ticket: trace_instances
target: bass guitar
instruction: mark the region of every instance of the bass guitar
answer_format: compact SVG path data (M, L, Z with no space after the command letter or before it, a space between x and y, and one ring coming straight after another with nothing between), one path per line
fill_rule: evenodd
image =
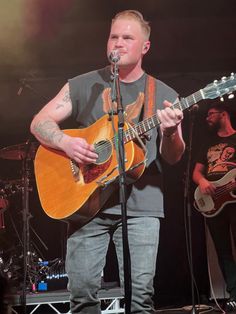
M64 152L40 145L37 151L34 162L36 182L40 200L43 209L47 215L55 219L79 219L82 225L90 219L98 212L108 199L113 191L118 187L117 182L119 175L116 152L117 130L117 117L114 115L114 124L111 120L109 115L104 115L92 125L83 129L76 129L64 130L63 132L73 137L81 137L86 139L88 143L93 144L98 155L98 159L94 164L86 165L79 165L66 156ZM124 130L125 164L126 175L128 183L134 182L141 176L145 168L146 159L144 148L137 139L153 128L158 127L161 122L156 113L133 126L125 123ZM229 77L216 81L202 89L176 103L171 107L184 110L204 99L213 99L231 93L236 90L236 79L234 73Z
M220 179L216 181L212 181L212 183L216 188L215 194L212 196L207 194L203 194L197 186L194 195L194 205L196 209L200 212L206 217L212 217L218 215L222 210L226 204L236 202L236 180L235 182L236 174L236 168L228 172L225 176Z

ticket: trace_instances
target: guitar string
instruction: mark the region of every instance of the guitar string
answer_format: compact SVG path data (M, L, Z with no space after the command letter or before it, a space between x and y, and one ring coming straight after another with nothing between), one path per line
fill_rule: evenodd
M236 187L236 183L235 182L231 182L229 183L228 183L220 187L217 187L217 191L216 195L218 192L220 193L230 190L235 187Z
M153 119L156 118L157 122L159 122L155 114L153 116L146 119L139 123L133 127L134 129L139 135L148 131L152 128L156 126ZM134 133L136 133L130 128L128 128L124 133L125 139L125 143L129 142L131 140L135 137ZM96 144L96 152L101 152L106 149L110 147L110 141L106 141L104 144L104 142ZM112 136L111 141L114 145L115 139L115 137L113 137ZM152 123L149 123L150 120L152 120ZM149 126L152 124L154 126ZM130 140L129 138L130 136Z
M220 197L220 196L225 194L225 192L227 192L232 189L236 187L236 183L234 182L227 184L222 187L217 187L217 189L215 195L213 197L215 198Z
M158 117L157 114L155 114L143 120L133 127L136 132L140 135L147 132L151 129L155 127L160 125L161 122ZM197 92L187 97L182 99L181 101L177 103L172 106L173 108L177 108L181 110L188 108L193 104L197 103L198 101L202 100L202 96L200 91ZM100 143L96 144L96 152L100 153L110 147L110 140L108 143L107 141L104 143ZM124 131L125 138L125 143L129 142L131 140L135 137L133 130L130 128ZM115 141L115 137L114 136L111 140L111 141L113 145ZM127 138L130 137L130 139Z

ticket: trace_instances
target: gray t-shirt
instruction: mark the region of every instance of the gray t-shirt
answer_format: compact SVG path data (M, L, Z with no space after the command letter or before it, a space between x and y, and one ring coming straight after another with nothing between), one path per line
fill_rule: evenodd
M127 190L127 216L147 216L164 217L163 202L161 163L161 158L159 152L160 137L158 128L154 128L149 131L150 140L145 143L147 151L147 159L145 171L142 175L135 183L128 185ZM79 128L87 127L92 124L105 114L112 109L113 105L111 101L112 85L110 66L78 76L69 80L70 96L72 101L73 111L72 115L78 124ZM120 92L123 106L131 122L136 123L143 120L143 107L145 96L145 87L147 75L145 72L142 77L136 81L131 83L126 83L120 82ZM167 100L173 103L178 96L174 90L159 80L155 80L156 87L155 100L155 110L163 108L163 101ZM119 193L117 189L106 203L102 211L111 214L121 214L121 207L119 201Z

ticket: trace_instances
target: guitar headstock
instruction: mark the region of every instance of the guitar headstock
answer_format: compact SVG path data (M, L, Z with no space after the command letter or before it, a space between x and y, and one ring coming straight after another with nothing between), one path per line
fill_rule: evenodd
M229 99L234 97L233 93L236 89L236 76L234 73L230 73L232 74L228 77L222 77L221 80L215 80L213 83L209 84L204 88L200 91L202 92L204 96L202 97L205 99L214 99L218 97L221 97L227 94Z

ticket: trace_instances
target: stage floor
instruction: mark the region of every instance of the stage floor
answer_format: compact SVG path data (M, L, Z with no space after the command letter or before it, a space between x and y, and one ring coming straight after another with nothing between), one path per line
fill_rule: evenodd
M55 291L51 291L31 293L26 293L26 302L27 314L36 313L44 314L59 313L69 313L69 292L65 290L59 290ZM124 310L121 304L123 299L123 292L121 288L117 287L115 288L105 289L101 289L98 296L101 302L102 312L103 314L114 313L124 313ZM19 293L9 294L5 297L5 301L8 305L9 313L21 314L23 310L22 309L22 292L17 292Z
M27 314L35 313L36 314L42 314L69 313L69 295L68 291L64 290L55 291L32 293L26 293ZM120 288L116 288L104 289L100 290L99 294L99 298L101 301L102 310L102 314L114 313L112 314L124 313L123 302L124 301L123 292ZM219 302L219 304L222 308L222 310L218 308L214 303L204 304L195 307L195 312L193 311L191 305L180 307L176 307L172 305L171 307L160 308L156 309L156 313L163 314L172 314L196 313L194 314L203 313L201 314L207 313L216 314L223 313L224 301ZM21 293L17 293L6 296L6 301L9 305L9 314L13 313L16 314L23 314L21 303ZM236 312L229 312L231 313L236 313Z

